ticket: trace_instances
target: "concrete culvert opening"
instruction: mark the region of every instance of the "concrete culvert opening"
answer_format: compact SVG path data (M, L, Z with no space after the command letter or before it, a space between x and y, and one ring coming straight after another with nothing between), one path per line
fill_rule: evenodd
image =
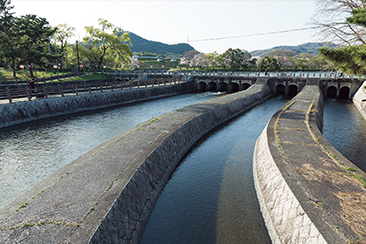
M198 85L198 91L201 92L205 92L207 88L207 87L206 83L202 82L201 81Z
M297 95L298 91L298 89L296 85L290 85L288 88L288 97L293 97Z
M248 89L251 85L247 83L243 83L241 86L242 90L244 90Z
M276 87L276 89L275 93L278 94L285 95L285 86L282 84L278 84Z
M232 83L229 85L228 92L230 93L234 93L239 91L239 85L236 83Z
M219 92L223 92L227 91L227 84L223 82L222 82L218 84L218 90Z
M337 88L333 86L329 86L331 87L328 87L327 92L327 97L330 98L336 98L337 96Z
M339 99L346 100L348 100L350 97L350 88L348 87L342 87L339 92Z
M216 83L212 82L210 82L207 87L207 91L214 91L215 92L217 88L217 87Z

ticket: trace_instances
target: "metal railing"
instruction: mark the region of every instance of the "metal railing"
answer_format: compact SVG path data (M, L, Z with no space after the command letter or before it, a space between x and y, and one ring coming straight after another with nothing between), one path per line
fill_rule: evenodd
M33 97L38 98L59 97L94 93L99 92L107 92L128 89L134 89L158 86L170 85L185 82L180 79L176 79L160 78L144 80L137 79L125 80L117 80L112 78L107 80L93 80L77 82L66 82L44 83L37 82L34 90L29 88L27 83L8 84L0 88L0 100L7 100L11 103L18 98L26 98L30 101Z

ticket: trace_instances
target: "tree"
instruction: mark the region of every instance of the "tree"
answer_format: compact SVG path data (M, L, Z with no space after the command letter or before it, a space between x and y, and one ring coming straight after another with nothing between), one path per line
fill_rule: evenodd
M67 24L59 24L56 28L55 34L53 35L53 39L56 41L59 46L58 53L63 53L64 49L69 45L68 43L68 39L74 36L75 28Z
M98 19L100 28L96 28L92 26L85 27L87 34L84 38L84 42L90 44L94 45L93 53L94 57L98 62L95 71L98 71L106 56L107 53L113 55L116 62L120 62L123 61L129 63L131 62L132 52L128 44L127 43L131 44L129 34L125 32L120 28L115 26L107 21L103 19Z
M230 67L230 69L235 70L244 69L248 68L249 65L252 57L250 53L248 51L241 49L235 49L229 48L223 55L223 59L227 61L225 62L228 63Z
M18 39L17 36L16 19L13 12L11 12L14 6L10 6L11 1L5 0L0 0L0 54L6 59L11 61L13 73L13 77L16 77L15 64L16 59L17 55L17 49L16 45Z
M54 60L60 56L54 55L48 53L48 47L49 38L56 32L56 28L50 27L48 21L44 18L37 17L36 15L25 15L18 18L15 24L19 29L18 35L19 41L19 48L18 50L20 55L19 57L21 61L28 65L31 77L33 77L33 64L38 65L43 65L50 61Z
M206 61L208 62L208 66L211 66L213 71L217 65L217 61L216 59L219 55L216 51L212 53L207 53L206 56Z
M322 55L342 72L352 75L359 75L361 76L366 74L366 44L361 45L348 46L346 47L336 49L322 48L319 50ZM354 24L364 28L366 27L366 9L362 8L352 10L352 16L347 18L347 23Z
M323 39L328 40L335 43L351 45L358 44L366 44L366 34L365 29L360 26L356 25L353 22L345 21L345 19L351 16L353 10L358 9L366 9L366 2L363 0L317 0L317 12L312 18L311 24L315 27L319 29L318 33Z
M281 70L282 69L289 68L293 66L295 64L294 59L294 58L296 55L296 53L290 50L276 49L269 53L269 57L272 57L276 59Z
M280 68L276 59L275 58L266 56L267 57L262 58L259 62L257 66L257 69L260 71L279 71Z
M195 69L197 66L200 70L200 67L205 67L209 66L207 65L208 63L206 59L206 55L202 53L197 52L192 58L186 61L187 64L195 70Z
M70 44L68 43L68 39L74 36L75 28L69 25L65 24L59 24L56 28L55 34L52 37L52 41L50 41L55 43L53 51L56 54L60 54L61 56L62 61L59 63L64 64L65 64L66 58L65 56L67 55L66 49ZM52 45L50 44L50 49Z

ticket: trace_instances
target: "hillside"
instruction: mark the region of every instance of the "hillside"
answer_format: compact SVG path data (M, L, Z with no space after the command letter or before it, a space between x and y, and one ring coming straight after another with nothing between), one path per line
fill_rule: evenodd
M129 32L130 37L132 45L131 49L133 53L134 52L145 52L158 54L167 55L175 54L182 55L186 52L193 50L194 50L194 48L188 44L183 44L185 43L171 45L165 44L160 42L150 41L143 38L131 32Z
M270 49L261 50L257 50L250 52L253 57L258 56L262 58L263 57L268 56L270 52L277 49L290 50L296 53L297 54L304 53L308 53L313 55L317 55L318 53L318 49L324 46L333 47L331 48L337 47L335 44L323 42L319 42L321 43L307 43L295 46L280 46L274 47Z

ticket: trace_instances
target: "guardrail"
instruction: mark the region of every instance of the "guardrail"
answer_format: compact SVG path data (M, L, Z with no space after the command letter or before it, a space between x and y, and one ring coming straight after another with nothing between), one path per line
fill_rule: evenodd
M28 88L27 83L12 85L8 85L0 89L0 100L8 100L11 104L15 98L28 98L30 101L33 97L40 98L47 98L51 96L60 96L85 94L89 94L97 92L104 92L127 89L132 89L166 85L170 85L183 82L181 79L161 79L139 80L138 79L117 81L113 78L106 80L95 80L75 82L42 83L38 82L34 90Z
M306 77L329 78L336 78L340 77L347 78L353 78L353 77L336 72L310 71L302 72L304 71L284 72L267 72L251 71L247 72L241 71L191 71L183 70L171 71L155 69L145 69L143 70L136 70L132 71L124 70L104 70L103 73L108 75L115 76L137 76L141 77L150 75L171 76L177 75L184 76L249 76L253 77L263 76L267 76L274 77L272 76L283 77Z

